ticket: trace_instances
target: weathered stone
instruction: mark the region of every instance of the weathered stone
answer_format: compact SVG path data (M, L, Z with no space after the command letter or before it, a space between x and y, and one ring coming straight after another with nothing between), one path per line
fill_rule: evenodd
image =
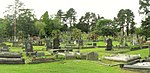
M52 43L49 38L47 38L45 39L46 43L46 50L49 51L47 50L52 49Z
M26 52L33 52L33 47L31 42L28 42L26 45Z
M59 39L57 38L56 37L53 41L53 49L59 49L60 43Z
M108 39L106 40L107 42L106 49L107 51L112 50L112 39Z
M8 45L7 47L6 45L2 47L1 51L4 52L9 52L9 50Z
M76 59L76 57L74 53L66 53L65 55L66 59Z
M98 60L98 54L94 52L91 52L87 54L86 59L89 60Z
M132 55L120 54L116 54L118 55L105 56L104 59L115 61L126 62L128 62L139 59L142 57L139 55Z
M36 55L36 57L41 57L45 56L45 53L43 52L37 52Z
M83 40L81 38L79 41L79 46L83 46Z

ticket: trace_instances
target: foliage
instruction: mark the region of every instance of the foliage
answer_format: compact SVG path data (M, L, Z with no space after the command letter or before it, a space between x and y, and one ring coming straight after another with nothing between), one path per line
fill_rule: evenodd
M96 28L95 29L99 35L106 36L112 36L116 35L115 32L116 34L115 30L115 26L112 24L114 24L112 20L106 19L101 19L103 20L99 20L96 24Z
M23 9L24 3L20 2L19 0L15 0L14 4L10 5L8 5L7 9L4 13L5 17L4 15L6 23L6 35L7 33L8 37L10 37L14 36L14 40L15 40L17 32L17 29L16 28L18 23L16 22L18 22L17 19L18 18L20 13L20 9ZM13 28L12 29L12 27L13 27Z
M129 9L121 9L117 15L117 18L115 20L119 26L120 28L120 30L125 28L126 26L127 37L129 35L129 31L132 35L134 32L134 27L135 23L134 20L134 16L133 12ZM123 29L122 31L124 31ZM123 35L124 35L124 34L123 33Z
M27 38L29 34L30 35L35 35L36 33L34 23L34 13L33 15L32 10L28 9L21 9L21 13L19 14L18 21L18 25L17 26L19 31L22 31L25 38Z
M83 32L89 33L87 32L94 30L95 27L97 22L99 19L103 19L103 17L100 17L98 14L96 17L96 14L91 12L86 12L86 14L79 19L79 23L75 26Z
M141 25L142 30L141 31L142 33L140 34L147 36L145 37L150 37L150 33L149 35L150 31L150 17L149 17L144 20L146 21L142 21L142 27Z
M76 9L71 8L66 12L65 17L65 19L64 20L70 24L70 27L74 26L72 25L75 24L76 20L76 16L74 16L78 13L74 10Z
M40 37L45 36L46 32L45 34L45 30L46 24L45 23L40 21L36 21L34 25L36 30L37 30Z
M45 30L47 35L50 35L51 34L53 30L60 30L62 27L60 20L57 18L53 18L55 19L50 19L49 22L49 24L46 24Z
M140 0L140 5L139 10L140 14L144 15L145 17L144 21L143 19L142 22L142 26L141 27L142 31L142 35L145 35L146 37L150 37L150 33L149 35L150 31L150 14L149 16L150 8L149 10L150 5L150 1L148 0Z
M60 30L53 30L51 36L54 38L58 37L59 39L60 35L60 32L61 34Z
M98 38L99 37L96 31L93 31L88 34L88 39L91 40L96 41Z
M45 23L47 26L49 23L49 19L50 21L48 11L46 11L41 17L41 21Z
M82 34L81 30L76 28L73 28L72 31L72 37L77 40L81 38L81 34Z
M1 38L3 35L3 38L6 34L5 35L6 31L6 25L4 19L0 18L0 32Z

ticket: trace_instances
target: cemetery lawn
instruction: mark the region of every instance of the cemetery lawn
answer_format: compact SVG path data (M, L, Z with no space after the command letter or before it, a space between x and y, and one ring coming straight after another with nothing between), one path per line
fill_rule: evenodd
M94 61L80 60L63 60L65 61L61 61L49 63L35 64L26 64L20 65L22 64L18 65L8 65L4 64L0 65L0 73L138 73L136 72L135 72L124 70L118 67L119 66L113 67L101 65L98 61Z
M110 67L111 66L106 66L101 64L100 61L95 61L79 60L63 60L61 61L53 62L49 63L33 64L22 64L16 65L10 64L12 65L5 64L1 64L0 67L0 73L37 73L35 72L40 73L138 73L140 72L133 71L122 69L118 66ZM145 49L134 51L127 52L130 50L126 49L111 51L105 51L105 48L93 48L91 49L82 49L81 52L89 52L93 51L98 53L99 54L99 58L102 59L103 56L113 54L124 51L127 51L124 53L129 54L141 54L142 57L144 57L148 55L148 49ZM101 61L109 64L114 64L115 62L108 61L103 60Z
M120 53L127 54L140 54L142 58L147 57L148 55L148 49L144 49L132 51L131 52L129 48L121 49L116 49L112 51L105 51L105 48L88 48L84 49L81 49L81 52L84 53L93 52L97 52L99 55L99 59L102 61L96 61L80 60L63 60L55 62L46 63L36 64L18 64L20 65L14 64L1 64L0 67L0 73L141 73L134 70L135 71L133 71L125 69L121 69L119 66L115 66L111 67L111 66L102 65L101 62L108 64L119 64L116 62L104 60L103 61L103 57L108 55ZM46 47L42 46L34 46L34 50L41 51L43 51L48 54L48 52L44 49L42 49ZM21 46L20 48L16 47L9 47L11 48L10 51L15 52L23 52ZM105 43L101 42L99 43L105 45ZM116 45L119 42L115 42ZM24 53L23 55L25 55Z

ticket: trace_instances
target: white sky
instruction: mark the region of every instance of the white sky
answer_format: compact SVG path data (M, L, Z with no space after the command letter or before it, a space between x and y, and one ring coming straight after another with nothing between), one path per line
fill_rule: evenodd
M19 0L25 4L26 8L34 9L36 15L38 19L39 18L40 18L42 14L44 14L45 11L48 11L50 15L52 14L56 14L59 9L60 9L65 12L70 8L74 8L77 13L78 18L79 17L83 15L87 12L89 12L87 11L93 12L97 14L100 14L100 16L103 16L108 19L112 19L117 16L119 10L122 9L130 9L134 12L135 18L135 22L138 23L140 22L141 18L138 13L139 5L139 0ZM0 18L2 18L4 16L3 13L6 9L7 6L14 3L15 0L0 0Z

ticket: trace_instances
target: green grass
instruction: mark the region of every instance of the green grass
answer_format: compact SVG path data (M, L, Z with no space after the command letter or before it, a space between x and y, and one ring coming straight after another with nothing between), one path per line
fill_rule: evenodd
M149 49L147 48L145 49L144 49L133 51L127 52L127 54L140 54L142 58L147 57L148 57L149 53Z
M119 66L112 67L103 65L99 62L101 61L95 61L79 60L63 60L61 61L48 63L34 64L21 64L17 65L7 64L1 64L0 67L0 73L138 73L138 72L121 69ZM105 60L103 60L103 56L114 54L120 53L131 54L141 54L142 58L145 58L143 57L148 56L148 49L144 49L133 51L129 51L129 49L116 49L112 51L105 51L105 48L89 48L85 49L81 49L80 51L83 53L93 52L97 52L99 54L99 58L102 60L101 62L109 64L117 64L118 62L109 61ZM48 56L49 52L45 51L46 46L34 46L34 51L41 51L45 52ZM10 51L15 52L22 52L22 48L20 47L9 47L11 48ZM98 46L99 45L105 46L107 44L104 42L98 42ZM113 42L113 46L114 45L118 44L118 42ZM25 56L25 52L24 54L23 52L23 56ZM8 43L6 44L10 44L12 43ZM25 58L27 57L23 57Z
M78 60L64 60L66 61L62 61L50 63L34 64L17 65L4 65L6 64L0 65L0 73L135 73L137 72L126 71L128 70L123 70L118 67L112 67L101 65L100 65L98 61L94 61Z

